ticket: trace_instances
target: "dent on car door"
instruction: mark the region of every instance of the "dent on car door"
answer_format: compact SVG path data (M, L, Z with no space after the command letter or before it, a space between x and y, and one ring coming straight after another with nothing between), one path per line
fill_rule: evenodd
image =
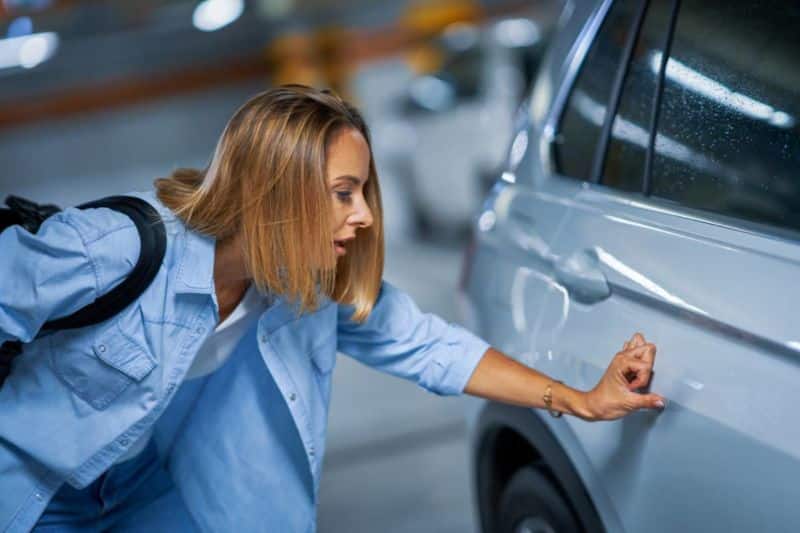
M547 333L553 373L576 387L593 387L612 356L633 332L640 331L659 347L652 388L669 398L664 413L641 412L614 423L593 424L563 419L584 448L595 475L626 531L714 530L719 531L792 531L800 521L800 510L791 503L800 499L800 420L791 400L800 381L800 347L796 306L800 268L800 141L797 124L800 102L797 96L800 8L773 0L752 6L736 2L681 0L669 49L649 29L670 24L672 2L650 2L629 63L604 153L596 167L601 185L590 185L577 194L554 251L568 272L559 278L567 292ZM596 287L608 284L607 298L582 296L579 285L591 282Z

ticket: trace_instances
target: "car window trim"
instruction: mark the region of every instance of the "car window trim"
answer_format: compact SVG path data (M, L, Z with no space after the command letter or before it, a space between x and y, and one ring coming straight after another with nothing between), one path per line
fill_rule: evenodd
M744 232L755 237L777 241L793 247L800 245L800 231L786 227L740 218L722 213L688 206L672 200L656 196L645 197L638 191L627 191L618 189L601 184L591 184L585 182L587 189L624 202L628 205L639 204L636 209L649 210L655 210L665 213L669 216L723 228L730 231ZM553 179L575 182L574 179L561 175L554 175Z
M559 126L565 112L569 96L572 92L581 70L586 62L586 57L604 22L613 4L613 0L603 0L601 4L594 10L587 22L582 24L577 36L571 46L568 54L567 67L556 83L558 89L552 100L547 118L541 132L545 140L547 159L543 164L543 169L550 175L560 174L561 170L558 161L557 148L555 140L560 130ZM567 3L567 10L571 4Z
M652 169L655 146L655 141L658 129L658 123L660 116L660 111L667 66L671 53L671 49L676 25L677 17L680 7L680 0L673 0L672 10L669 23L657 79L649 128L649 134L648 145L645 157L645 161L642 188L642 194L646 197L650 197L652 193Z
M631 27L625 44L625 48L616 72L606 109L606 114L593 159L593 166L589 181L593 183L601 183L603 167L605 163L611 133L621 99L621 94L628 71L630 63L643 23L650 0L641 0L636 17Z

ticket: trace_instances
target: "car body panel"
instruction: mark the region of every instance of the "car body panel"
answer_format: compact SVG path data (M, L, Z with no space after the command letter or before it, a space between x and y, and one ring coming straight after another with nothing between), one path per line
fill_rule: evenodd
M566 421L573 429L629 531L674 531L704 524L728 530L754 530L765 524L796 524L800 516L791 504L800 494L799 485L786 483L800 474L800 427L796 414L785 404L800 379L794 313L795 298L786 298L798 273L797 244L764 238L760 248L772 248L771 254L753 251L739 231L681 217L608 199L609 194L586 189L575 198L554 253L562 257L583 249L593 251L612 291L608 300L586 305L562 294L560 301L548 300L543 315L551 317L538 342L550 357L536 367L585 391L595 385L622 341L638 330L659 347L652 389L667 397L670 407L662 413L638 413L620 421L593 425L571 418ZM769 272L769 279L753 284L752 274Z

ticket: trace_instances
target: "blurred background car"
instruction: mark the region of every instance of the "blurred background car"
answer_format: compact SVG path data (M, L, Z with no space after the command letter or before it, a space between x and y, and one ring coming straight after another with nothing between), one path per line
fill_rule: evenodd
M465 321L489 341L526 364L583 391L593 388L623 341L639 330L658 348L651 388L668 398L664 412L638 412L616 422L596 423L482 401L471 402L472 467L483 532L570 531L796 531L800 510L788 503L800 498L800 426L793 398L800 375L796 310L800 269L800 97L797 93L800 10L796 4L774 1L761 2L606 0L573 4L559 26L513 136L506 165L477 218L464 266Z
M515 112L530 87L546 44L546 36L555 14L554 5L535 21L529 18L507 18L482 25L472 21L451 22L432 38L415 45L393 67L395 77L387 77L380 67L367 68L360 72L355 85L357 99L369 101L369 94L382 93L382 101L378 104L383 136L389 141L382 144L376 157L385 171L398 176L405 189L402 193L409 203L410 229L425 237L450 237L464 233L483 195L497 176L504 157ZM384 87L391 82L395 89L387 93Z

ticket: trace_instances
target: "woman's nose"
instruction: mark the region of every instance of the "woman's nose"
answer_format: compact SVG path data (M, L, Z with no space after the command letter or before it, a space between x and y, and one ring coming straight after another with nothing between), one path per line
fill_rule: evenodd
M373 222L373 218L371 210L366 202L362 200L359 204L357 210L350 216L350 223L361 228L365 228L371 226Z

